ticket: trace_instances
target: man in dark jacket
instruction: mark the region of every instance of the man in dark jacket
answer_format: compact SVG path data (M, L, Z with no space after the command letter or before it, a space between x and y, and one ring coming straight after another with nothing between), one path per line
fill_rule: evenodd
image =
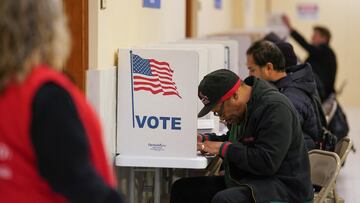
M204 77L199 86L199 97L205 106L199 113L197 117L202 117L211 111L232 126L231 129L226 135L218 136L212 133L202 137L202 140L198 142L198 150L220 156L224 160L225 176L215 176L184 178L174 182L171 193L171 202L257 202L261 203L273 201L288 202L304 202L313 199L313 191L310 178L310 172L308 155L304 143L301 130L296 112L289 100L271 85L263 80L252 77L247 78L244 82L240 81L238 76L229 70L222 69L213 72Z
M279 42L276 44L266 41L260 41L253 44L247 51L247 61L250 75L259 77L273 83L278 89L282 93L289 98L297 111L302 129L306 147L310 150L320 147L318 144L320 140L321 128L317 120L316 107L312 100L312 96L319 98L318 97L316 85L311 67L308 63L296 65L297 62L296 57L291 44L284 42ZM282 63L281 59L285 59L285 67Z
M314 72L319 78L325 91L318 91L320 92L324 92L324 95L320 95L323 102L327 98L333 93L335 93L335 83L337 67L336 55L330 47L329 44L331 37L330 31L326 27L318 26L314 27L314 30L311 44L306 41L303 36L298 33L292 26L288 17L283 15L283 21L285 25L288 28L293 39L299 43L308 53L308 57L306 60L306 62L310 63L312 67Z

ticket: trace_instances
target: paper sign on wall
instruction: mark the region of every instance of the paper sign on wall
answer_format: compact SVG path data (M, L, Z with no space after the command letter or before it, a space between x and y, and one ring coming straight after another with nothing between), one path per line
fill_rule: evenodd
M214 0L215 8L219 10L222 8L222 0Z
M306 20L314 20L318 19L319 12L319 8L317 4L313 3L299 3L296 8L299 19Z
M160 9L161 4L160 0L143 0L143 7L151 8Z

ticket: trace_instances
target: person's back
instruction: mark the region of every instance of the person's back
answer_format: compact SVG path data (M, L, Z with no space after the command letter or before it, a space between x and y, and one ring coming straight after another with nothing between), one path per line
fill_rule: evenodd
M0 161L3 173L0 173L0 193L4 202L22 202L26 201L37 202L57 202L78 201L97 202L101 201L114 202L110 199L104 200L112 193L111 198L118 199L114 190L109 189L114 186L114 180L106 159L101 134L101 128L95 115L82 95L64 76L44 64L33 69L21 85L14 82L9 83L7 88L0 95L0 113L8 119L0 119L0 131L2 132L0 137L1 149L5 154ZM76 194L70 186L72 184L77 184L85 194ZM90 192L98 192L98 199L93 197ZM86 151L93 155L86 159ZM70 109L64 105L64 101L69 104ZM71 108L77 113L73 114ZM83 127L75 127L79 124ZM70 173L69 168L74 171ZM75 164L76 160L80 163ZM66 121L62 121L65 117Z
M294 106L300 116L299 117L300 123L301 125L306 146L308 150L319 148L318 144L320 139L321 129L319 125L317 120L316 107L313 101L312 102L312 97L318 97L316 89L316 85L310 64L307 63L303 64L287 67L286 72L287 72L287 76L279 80L274 82L275 86L279 89L280 92L287 96Z

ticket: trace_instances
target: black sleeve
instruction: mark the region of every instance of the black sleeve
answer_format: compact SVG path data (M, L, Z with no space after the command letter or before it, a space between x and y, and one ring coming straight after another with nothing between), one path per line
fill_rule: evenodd
M291 30L291 33L290 33L294 40L298 42L308 53L314 55L318 53L319 51L319 49L317 47L310 44L306 41L302 35L295 30Z
M89 153L89 145L85 131L77 113L75 106L69 94L62 88L52 83L47 83L39 89L34 98L32 107L31 137L34 148L40 175L47 180L49 184L54 191L63 195L71 202L87 202L91 203L110 202L122 202L120 195L113 189L105 183L103 179L98 175L90 160Z
M267 106L263 112L263 115L257 123L256 130L256 140L254 146L249 146L242 143L241 142L229 145L224 158L230 163L240 169L255 175L266 176L275 174L281 165L290 147L293 131L293 126L294 118L289 108L286 105L272 104Z
M203 141L207 140L212 141L217 141L221 142L228 141L229 136L229 132L227 133L222 135L218 135L214 133L207 133L202 135L203 137Z

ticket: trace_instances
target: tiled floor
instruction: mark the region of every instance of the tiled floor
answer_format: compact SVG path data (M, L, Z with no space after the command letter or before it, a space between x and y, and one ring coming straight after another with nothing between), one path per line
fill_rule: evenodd
M350 133L349 135L352 139L356 149L357 149L357 153L350 152L347 158L345 165L341 170L339 176L337 180L337 190L339 194L346 202L351 203L355 203L360 202L360 193L356 193L360 191L360 149L360 107L358 108L347 108L345 109L348 119L350 126Z

